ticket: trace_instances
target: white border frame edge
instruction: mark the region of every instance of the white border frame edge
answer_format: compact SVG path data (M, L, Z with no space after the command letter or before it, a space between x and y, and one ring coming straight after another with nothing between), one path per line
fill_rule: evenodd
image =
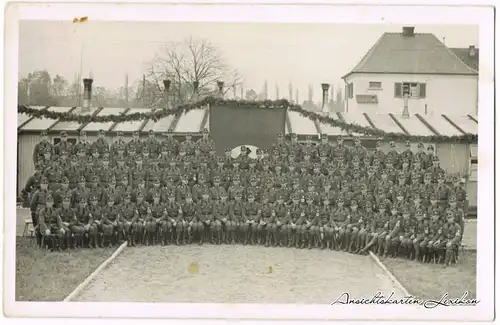
M453 307L429 309L405 306L386 306L382 309L372 305L364 306L216 304L142 304L137 309L137 303L81 303L15 302L15 242L15 232L5 231L4 270L4 312L10 317L90 317L224 319L262 319L289 320L296 319L323 320L327 319L430 320L491 320L494 316L494 288L492 284L494 268L492 264L494 248L493 206L493 161L492 146L494 121L493 102L494 86L493 59L494 11L487 7L433 7L430 12L428 7L420 6L406 7L399 0L396 7L382 6L372 7L360 6L344 6L340 7L283 5L235 5L227 6L218 4L206 5L180 4L166 9L166 5L108 4L51 4L35 3L27 4L11 3L6 6L4 76L5 148L16 148L16 111L11 108L17 107L17 87L16 83L18 72L18 21L22 19L64 20L79 16L89 16L91 20L161 21L227 21L278 22L355 23L361 20L365 24L384 22L414 24L475 24L480 26L479 45L481 52L479 83L479 118L481 124L478 149L481 162L478 172L478 180L481 185L481 193L478 197L478 213L482 216L477 228L481 239L478 243L477 290L480 303L474 307ZM6 230L15 229L15 218L8 217L15 213L15 192L5 191L5 212L4 225ZM9 154L9 158L4 160L5 166L4 189L16 183L16 153ZM450 4L450 1L440 1L439 4ZM470 2L478 5L484 2Z

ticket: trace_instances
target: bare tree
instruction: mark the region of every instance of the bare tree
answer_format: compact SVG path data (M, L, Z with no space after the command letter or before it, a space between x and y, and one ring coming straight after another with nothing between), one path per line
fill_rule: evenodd
M224 93L230 90L235 85L240 85L242 81L238 73L227 65L218 49L206 40L190 37L182 42L165 44L161 46L159 52L149 64L148 70L146 76L148 85L146 87L148 102L156 106L163 99L163 80L167 79L171 81L171 87L170 91L173 97L174 102L178 103L185 102L191 99L194 93L193 83L198 82L197 96L206 96L218 93L216 81L224 81ZM138 97L142 92L138 92Z

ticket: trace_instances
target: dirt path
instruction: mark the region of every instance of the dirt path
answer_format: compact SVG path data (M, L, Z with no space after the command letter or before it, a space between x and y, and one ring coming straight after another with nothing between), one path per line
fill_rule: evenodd
M387 276L383 273L370 257L353 255L334 251L308 250L239 246L219 246L205 245L201 247L193 245L182 247L173 246L128 248L83 291L76 301L108 302L187 302L214 303L330 303L347 290L353 298L369 297L379 291L389 294L393 290L398 297L402 295ZM196 262L199 266L198 273L192 273L189 266Z

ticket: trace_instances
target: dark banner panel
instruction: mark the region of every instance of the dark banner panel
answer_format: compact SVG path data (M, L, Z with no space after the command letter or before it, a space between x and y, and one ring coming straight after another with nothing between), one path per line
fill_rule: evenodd
M218 155L223 155L226 148L234 148L241 145L252 145L263 149L270 148L275 141L277 133L285 133L285 127L286 110L283 108L270 109L239 106L212 106L210 109L210 134L215 143Z

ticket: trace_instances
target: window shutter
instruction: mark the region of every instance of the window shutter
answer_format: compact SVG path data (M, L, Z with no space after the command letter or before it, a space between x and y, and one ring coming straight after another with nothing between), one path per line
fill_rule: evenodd
M420 90L419 91L419 97L422 98L426 98L426 84L424 83L420 83L419 86Z
M353 88L353 83L351 83L350 86L350 98L353 98L354 91Z
M350 98L349 93L349 84L346 84L345 87L345 98L348 99Z
M401 98L402 96L402 83L395 83L394 94L395 98Z

